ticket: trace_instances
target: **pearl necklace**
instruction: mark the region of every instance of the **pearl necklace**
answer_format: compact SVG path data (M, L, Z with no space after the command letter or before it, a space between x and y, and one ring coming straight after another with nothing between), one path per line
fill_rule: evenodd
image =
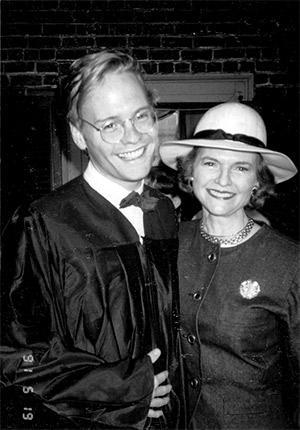
M252 218L249 218L247 223L243 229L231 236L220 236L212 235L204 231L203 221L201 222L200 227L200 233L203 238L213 243L215 243L221 245L236 245L241 242L244 238L248 236L254 225L254 222Z

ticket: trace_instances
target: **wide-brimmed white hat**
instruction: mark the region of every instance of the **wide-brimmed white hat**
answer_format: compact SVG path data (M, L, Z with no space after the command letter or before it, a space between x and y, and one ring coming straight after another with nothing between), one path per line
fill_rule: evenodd
M194 147L205 147L247 152L255 152L261 154L267 166L273 174L275 179L275 183L279 183L287 180L294 176L297 172L297 168L289 157L282 153L267 149L267 136L265 124L261 117L253 108L238 102L226 102L218 105L208 110L200 119L195 129L193 137L189 139L163 142L160 147L160 155L163 162L173 169L177 169L177 158L187 155Z

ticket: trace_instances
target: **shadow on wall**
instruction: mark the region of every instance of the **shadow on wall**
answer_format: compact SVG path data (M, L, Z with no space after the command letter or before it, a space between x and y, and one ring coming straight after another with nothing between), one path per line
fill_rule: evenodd
M25 202L34 200L50 192L53 187L53 174L54 170L53 166L58 160L61 164L61 151L67 157L69 138L67 124L65 118L65 106L54 91L45 91L35 95L25 96L7 87L2 93L1 106L1 135L2 157L1 176L2 180L1 195L1 228L3 229L16 208ZM53 161L54 145L60 146L56 157ZM56 170L61 171L60 166L55 165Z
M16 208L25 201L34 199L44 194L50 190L51 186L50 152L51 150L51 112L50 105L52 100L47 97L36 96L30 97L25 97L8 89L2 92L1 108L2 142L2 188L1 193L2 205L1 222L3 227Z

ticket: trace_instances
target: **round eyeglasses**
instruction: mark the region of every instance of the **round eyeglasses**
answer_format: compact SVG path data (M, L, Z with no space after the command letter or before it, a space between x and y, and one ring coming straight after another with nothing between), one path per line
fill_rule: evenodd
M127 120L130 121L135 130L140 133L148 133L152 130L154 126L157 121L157 117L155 111L149 108L145 108L138 111L134 116L123 121L123 120L117 118L109 119L100 126L96 126L85 119L81 118L79 119L91 126L99 132L103 140L108 143L118 143L123 137L125 133L125 124Z

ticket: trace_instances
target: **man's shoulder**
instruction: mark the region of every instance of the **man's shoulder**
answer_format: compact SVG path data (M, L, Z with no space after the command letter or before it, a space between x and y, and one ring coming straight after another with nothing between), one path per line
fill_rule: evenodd
M67 201L70 199L76 199L81 195L82 191L83 181L83 177L79 176L45 195L34 201L30 203L30 207L46 207L62 201Z
M157 189L150 186L146 184L144 186L144 190L149 192L150 195L157 198L161 200L165 200L170 199L167 196Z
M154 210L144 213L145 233L150 237L157 239L176 237L177 239L178 230L178 226L177 217L176 213L175 208L170 198L162 193L158 190L151 187L145 184L144 191L149 191L149 196L158 200L157 201Z
M84 197L84 181L82 176L80 176L39 198L32 201L25 201L18 207L12 217L12 221L14 222L21 219L30 219L28 218L43 216L50 217L54 216L56 218L63 215L66 207L80 207Z
M149 194L149 196L157 199L157 206L156 206L158 211L165 211L171 213L172 215L175 213L175 209L173 204L170 198L158 190L147 185L144 186L144 191L147 191Z

